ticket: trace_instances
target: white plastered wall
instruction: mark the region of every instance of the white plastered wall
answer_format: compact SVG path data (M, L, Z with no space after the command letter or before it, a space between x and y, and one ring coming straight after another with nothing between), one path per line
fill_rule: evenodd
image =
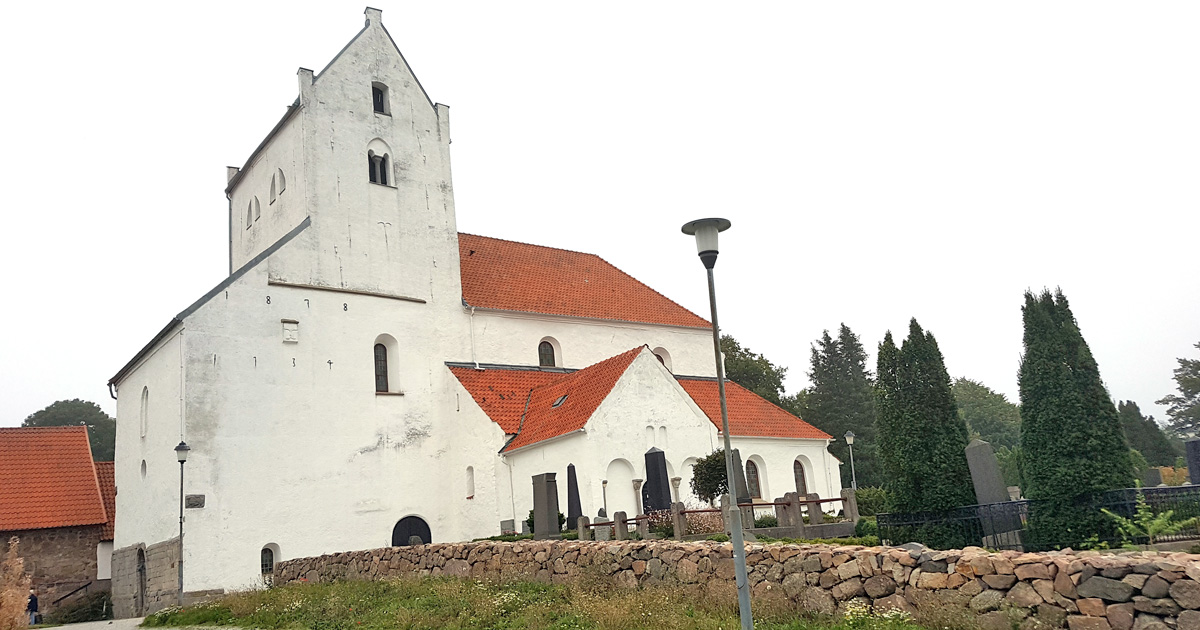
M301 116L295 114L279 128L271 139L242 170L237 183L230 193L230 271L237 270L287 233L307 216L305 193L305 181L297 167L301 162ZM283 170L284 188L281 194L277 188L274 203L271 199L272 180ZM259 215L257 219L251 217L250 227L247 227L247 208L256 197L259 203Z
M750 460L756 461L759 465L762 500L771 501L789 492L797 491L792 463L798 459L804 462L808 491L817 493L822 498L835 498L840 496L841 489L838 460L826 451L827 440L779 438L759 438L741 437L736 435L731 438L731 445L738 450L743 462ZM840 509L840 504L833 503L823 506L830 510Z

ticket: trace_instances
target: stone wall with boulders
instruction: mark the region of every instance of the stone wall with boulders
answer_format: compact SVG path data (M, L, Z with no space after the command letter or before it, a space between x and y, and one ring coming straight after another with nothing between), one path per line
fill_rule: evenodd
M768 544L747 544L748 576L756 597L779 592L815 612L836 613L850 603L869 605L877 611L896 609L917 613L958 608L979 615L983 628L1001 630L1067 627L1071 630L1200 630L1200 555L1161 552L1111 553L1062 551L1045 553L991 552L975 547L941 552L922 548ZM297 581L319 582L346 579L371 580L413 575L441 575L500 581L519 579L566 582L591 574L628 589L658 583L678 583L727 590L735 581L730 543L655 541L586 542L574 541L522 541L510 543L481 542L386 548L283 561L276 566L277 583Z

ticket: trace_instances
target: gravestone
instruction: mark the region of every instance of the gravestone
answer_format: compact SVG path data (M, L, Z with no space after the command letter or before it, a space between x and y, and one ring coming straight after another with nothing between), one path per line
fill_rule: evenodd
M500 522L500 528L502 534L515 533L516 530L515 519L505 519Z
M1200 484L1200 439L1193 439L1185 442L1186 460L1189 473L1189 479L1192 484Z
M582 514L576 471L574 464L569 464L567 468L567 481L568 485L567 492L568 509L566 519L566 526L568 530L576 529L577 520Z
M1142 481L1143 487L1156 487L1163 484L1162 473L1161 469L1156 467L1149 467L1143 472Z
M977 503L984 507L979 508L980 520L984 535L983 545L998 548L1019 545L1022 526L1018 513L1002 505L990 505L1008 503L1010 499L1008 488L1003 480L997 459L990 443L976 438L964 449L976 495Z
M981 504L999 503L1009 501L1007 487L1003 480L997 459L990 443L976 438L965 448L965 453L976 496L976 503Z
M669 509L672 502L671 498L670 481L667 472L665 454L662 450L653 447L644 454L647 480L642 489L644 513Z
M594 539L598 541L607 541L611 539L613 531L611 526L611 522L607 517L603 508L598 511L594 529Z
M534 512L534 540L557 539L562 538L559 530L558 515L559 511L556 478L556 473L545 473L533 476Z
M745 477L745 470L738 449L732 449L732 454L735 476L736 504L747 504L752 502Z

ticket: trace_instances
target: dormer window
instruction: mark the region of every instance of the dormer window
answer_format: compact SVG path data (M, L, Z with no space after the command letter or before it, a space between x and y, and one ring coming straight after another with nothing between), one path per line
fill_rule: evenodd
M378 155L373 151L368 151L369 173L369 182L385 185L389 185L389 180L388 176L390 159L387 154Z
M390 116L390 111L387 86L378 82L372 82L372 94L373 112Z

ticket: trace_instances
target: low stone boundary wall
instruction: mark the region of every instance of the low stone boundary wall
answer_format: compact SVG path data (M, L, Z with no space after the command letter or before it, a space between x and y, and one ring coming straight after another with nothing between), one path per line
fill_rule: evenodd
M1067 626L1071 630L1200 630L1200 555L1161 552L1102 554L1097 552L991 553L977 547L947 551L890 547L747 544L749 579L756 597L778 592L819 613L836 613L852 602L873 606L875 610L899 609L919 614L923 609L959 608L978 614L984 629L1011 630L1017 621L1023 630ZM732 589L734 581L733 549L729 543L656 541L587 542L573 541L521 541L512 543L481 542L373 549L279 562L276 572L279 582L354 579L372 580L415 575L446 575L500 581L518 579L567 582L591 573L628 588L659 583L678 583Z

